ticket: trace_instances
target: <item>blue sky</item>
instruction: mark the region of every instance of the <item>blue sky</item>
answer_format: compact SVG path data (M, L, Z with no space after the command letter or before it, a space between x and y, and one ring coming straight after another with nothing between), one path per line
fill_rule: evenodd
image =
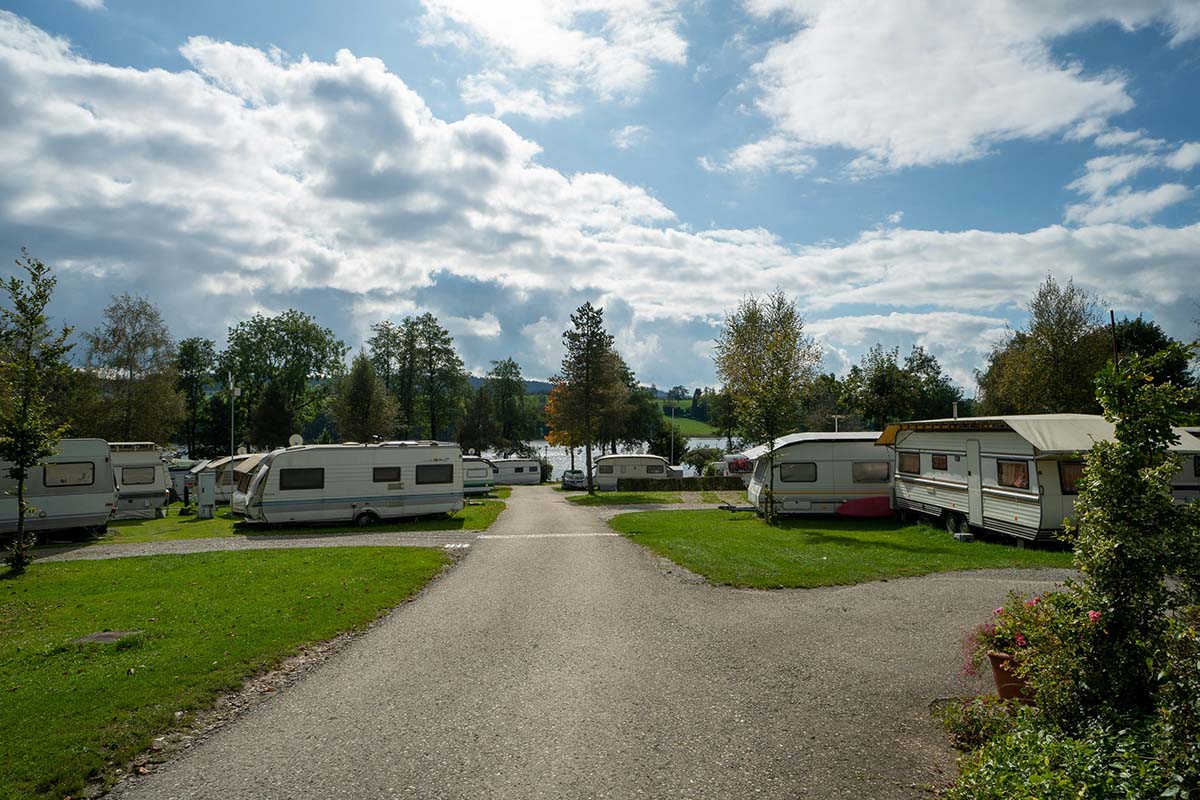
M1200 5L1192 0L1018 1L752 0L736 3L673 0L298 2L168 4L119 0L41 0L0 5L0 250L26 247L60 271L56 314L83 329L94 327L108 295L133 290L157 300L177 337L204 335L221 341L227 325L257 311L306 310L357 347L377 320L431 309L454 333L471 369L513 354L532 378L554 373L567 314L584 299L603 304L620 347L641 378L661 385L714 383L709 347L722 315L743 293L782 288L796 297L825 348L827 369L841 372L873 343L927 346L971 394L971 374L1047 273L1082 284L1122 314L1153 316L1176 336L1195 338L1200 296Z

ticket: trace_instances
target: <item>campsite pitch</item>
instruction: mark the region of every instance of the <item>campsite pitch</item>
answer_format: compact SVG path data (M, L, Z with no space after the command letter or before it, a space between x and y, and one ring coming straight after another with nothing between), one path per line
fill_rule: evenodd
M925 525L906 525L889 521L822 519L786 519L773 528L751 513L732 514L718 510L643 511L619 515L607 524L636 542L716 584L750 588L811 588L949 571L989 568L1069 568L1072 564L1072 553L1040 549L1025 549L979 541L964 543L955 541L944 532Z
M208 705L220 694L237 688L247 675L276 663L300 647L364 625L417 592L449 563L444 551L428 548L361 548L282 550L166 556L35 565L20 579L0 580L0 693L0 800L67 797L111 765L121 765L191 713ZM104 631L133 632L114 641L78 642L81 637Z

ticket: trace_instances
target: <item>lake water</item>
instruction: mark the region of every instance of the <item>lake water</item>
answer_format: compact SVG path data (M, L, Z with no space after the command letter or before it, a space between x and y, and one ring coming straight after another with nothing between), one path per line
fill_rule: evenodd
M554 468L552 475L553 480L560 479L563 471L570 468L570 452L568 448L551 446L544 440L529 442L539 453L550 461ZM689 440L689 448L706 447L714 447L725 449L725 439L716 437L694 437ZM575 448L575 469L584 470L584 448ZM690 467L685 465L682 472L686 476L693 476L697 473ZM645 450L629 449L622 449L618 452L639 453ZM485 452L484 457L491 458L497 455L492 452ZM599 449L593 449L593 459L599 456Z

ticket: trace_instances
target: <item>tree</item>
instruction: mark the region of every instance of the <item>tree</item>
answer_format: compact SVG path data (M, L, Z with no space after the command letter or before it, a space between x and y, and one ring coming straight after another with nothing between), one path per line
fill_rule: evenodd
M495 443L497 451L506 456L517 451L519 447L535 436L537 431L535 414L525 401L525 383L518 363L510 357L504 360L492 362L492 368L486 376L486 383L498 432Z
M688 396L688 390L683 385L676 385L669 390L667 394L667 399L678 401L686 399Z
M502 436L494 418L493 403L486 385L480 385L473 396L458 430L457 441L464 452L470 452L476 455L497 445Z
M952 415L953 403L961 398L961 393L942 372L938 360L919 346L914 346L902 366L899 361L899 348L887 350L877 343L863 357L860 363L852 367L842 387L843 395L853 410L869 426L878 430L888 423L908 419L942 418Z
M726 452L720 448L704 446L690 449L679 459L679 463L685 464L693 468L698 475L704 475L705 470L711 462L721 461Z
M197 431L200 419L207 409L206 387L213 380L213 371L216 365L216 353L214 341L205 338L193 337L179 342L176 359L177 386L183 396L185 412L184 436L189 455L195 454L197 446Z
M831 429L839 431L854 431L863 430L863 423L860 415L854 410L847 385L832 373L818 374L802 398L803 417L802 422L803 428L810 431L826 431Z
M396 412L395 400L377 375L371 359L363 352L354 358L349 374L337 379L332 402L332 412L343 440L367 443L378 437L386 437L394 428Z
M582 429L582 422L569 415L575 410L566 399L567 390L564 384L555 384L547 396L543 414L549 429L546 435L547 442L553 446L570 449L571 469L575 469L574 450L584 444L583 434L579 433ZM656 403L655 414L659 417Z
M252 409L255 414L262 406L262 399L268 387L275 384L272 395L283 402L272 413L288 412L289 428L294 428L294 421L307 422L321 409L327 395L330 379L342 373L347 349L331 330L320 325L310 316L293 308L273 317L257 314L229 329L227 346L219 358L219 377L232 372L235 385L242 390L236 408ZM241 414L241 426L246 426L246 414ZM251 434L254 444L266 445ZM249 427L259 431L251 418Z
M701 421L708 421L707 408L705 404L705 395L698 386L693 393L691 408L690 413L691 418Z
M562 388L560 419L571 427L573 435L582 437L585 454L585 467L589 495L595 493L592 472L592 446L598 426L600 409L608 403L613 381L618 381L620 377L614 374L615 361L610 355L613 345L613 338L603 327L603 310L586 301L570 317L573 328L563 332L563 343L566 349L559 373L551 381Z
M1093 378L1106 362L1111 348L1104 331L1097 298L1069 281L1062 287L1050 275L1038 288L1029 304L1030 319L1025 329L1010 332L1007 338L993 349L985 369L976 373L983 414L1059 413L1063 412L1096 413L1099 408L1093 391Z
M1166 334L1156 322L1144 320L1140 315L1134 319L1124 318L1116 323L1115 330L1119 357L1123 359L1129 356L1137 356L1147 358L1165 350L1169 353L1153 376L1154 383L1172 383L1177 386L1186 387L1196 386L1196 379L1192 372L1188 353L1171 346L1183 343Z
M98 375L103 394L111 403L112 414L106 416L92 433L111 441L167 441L184 416L184 401L177 387L174 343L157 307L144 297L124 293L113 297L103 314L103 323L94 331L84 336L89 345L88 366Z
M726 439L726 448L732 450L733 446L732 437L739 427L733 399L728 390L723 387L720 391L710 393L706 401L706 406L708 410L709 423Z
M624 432L620 439L622 443L632 447L644 442L648 442L659 435L665 424L664 417L656 395L650 388L635 386L629 390L624 425Z
M946 418L952 416L954 404L962 399L962 391L951 383L949 376L945 375L938 360L919 345L914 345L904 362L904 372L912 387L913 395L913 411L915 418L923 419Z
M798 400L812 381L821 360L820 348L804 331L804 320L793 301L777 290L761 299L751 294L743 298L736 309L728 315L716 342L715 362L718 374L733 400L742 434L747 439L767 445L769 476L766 491L766 519L773 524L776 515L774 504L774 446L777 439L795 427L799 417Z
M463 406L463 398L467 390L468 384L463 362L455 350L453 339L447 330L441 326L432 314L426 313L414 320L416 355L418 367L418 382L427 407L430 437L437 438L443 430L454 430Z
M0 458L10 463L6 477L16 482L17 515L15 537L7 562L12 572L20 574L33 561L29 551L34 543L25 528L25 519L33 509L25 498L25 483L32 469L55 452L55 448L65 429L51 418L47 387L66 370L64 359L71 346L66 342L71 330L67 326L56 332L50 329L46 309L56 285L51 269L22 249L17 265L27 276L26 281L14 275L2 284L10 305L0 310Z
M267 449L287 445L291 436L296 433L295 414L288 392L283 383L273 381L267 385L251 415L249 430L252 441Z
M672 464L679 464L688 452L688 438L683 434L678 426L668 423L660 428L658 434L650 439L647 443L648 452L654 455L658 455L670 460Z

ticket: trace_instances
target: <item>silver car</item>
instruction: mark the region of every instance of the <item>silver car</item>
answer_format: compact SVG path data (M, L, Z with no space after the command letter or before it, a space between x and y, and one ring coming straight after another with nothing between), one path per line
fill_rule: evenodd
M585 473L581 470L565 470L562 475L562 488L567 489L586 489L587 485Z

